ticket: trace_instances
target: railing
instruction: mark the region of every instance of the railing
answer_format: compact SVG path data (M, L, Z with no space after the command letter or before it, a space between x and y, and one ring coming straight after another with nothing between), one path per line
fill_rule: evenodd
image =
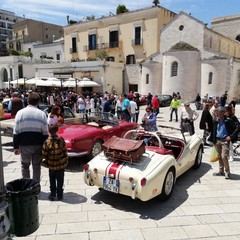
M136 46L143 45L143 39L141 38L135 38L137 39L133 39L132 42L132 46Z
M119 48L120 46L120 42L119 41L107 43L96 44L96 45L95 49L93 46L87 45L83 46L83 50L84 52L94 50L104 49L113 48Z
M19 41L23 43L31 42L31 41L28 35L21 35L19 36L10 36L8 40L10 42Z
M70 53L77 53L77 48L70 48Z

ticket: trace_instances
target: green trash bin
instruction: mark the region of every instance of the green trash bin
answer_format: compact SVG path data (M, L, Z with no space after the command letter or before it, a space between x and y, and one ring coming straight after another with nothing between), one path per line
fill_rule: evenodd
M19 236L26 236L32 233L38 229L39 225L38 197L37 196L40 192L40 184L32 179L27 179L21 178L23 179L18 179L10 182L6 184L6 195L7 201L9 206L7 211L8 217L10 221L10 233Z

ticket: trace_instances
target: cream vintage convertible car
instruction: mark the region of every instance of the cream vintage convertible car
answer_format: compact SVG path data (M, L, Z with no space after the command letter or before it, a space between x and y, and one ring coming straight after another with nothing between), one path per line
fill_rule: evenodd
M139 199L143 201L147 201L159 195L163 200L168 199L171 195L177 178L191 168L199 168L202 162L203 144L201 137L196 134L190 137L188 133L182 133L180 129L165 126L161 126L162 128L161 133L146 132L142 130L129 130L124 136L124 138L139 140L144 139L148 139L148 145L145 146L145 153L135 163L126 161L119 159L107 157L103 151L84 166L84 180L87 185L94 186L98 186L101 191L103 189L118 194L129 196L134 199Z

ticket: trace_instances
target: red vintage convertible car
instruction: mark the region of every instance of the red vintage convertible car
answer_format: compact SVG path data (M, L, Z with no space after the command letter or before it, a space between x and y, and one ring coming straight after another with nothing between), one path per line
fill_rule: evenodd
M136 129L138 125L135 123L126 122L125 120L118 120L116 116L115 116L110 113L92 113L89 117L86 113L83 117L83 124L71 124L63 125L59 127L58 135L64 138L66 143L69 157L78 157L88 155L90 159L99 154L102 150L102 143L103 143L114 135L119 137L123 137L126 132L132 129Z

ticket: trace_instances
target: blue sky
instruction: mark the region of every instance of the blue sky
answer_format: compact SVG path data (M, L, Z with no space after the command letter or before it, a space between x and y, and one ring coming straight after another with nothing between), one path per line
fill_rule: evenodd
M57 24L63 26L67 24L66 16L69 15L70 19L78 21L78 20L82 20L87 16L93 15L97 18L104 16L108 16L110 12L115 14L117 6L120 4L124 4L130 11L138 9L152 6L152 0L86 0L34 0L0 0L0 9L12 11L16 13L16 15L41 21ZM183 11L190 13L194 17L205 23L210 27L211 19L217 17L238 14L240 14L240 0L160 0L160 6L164 7L176 13Z

